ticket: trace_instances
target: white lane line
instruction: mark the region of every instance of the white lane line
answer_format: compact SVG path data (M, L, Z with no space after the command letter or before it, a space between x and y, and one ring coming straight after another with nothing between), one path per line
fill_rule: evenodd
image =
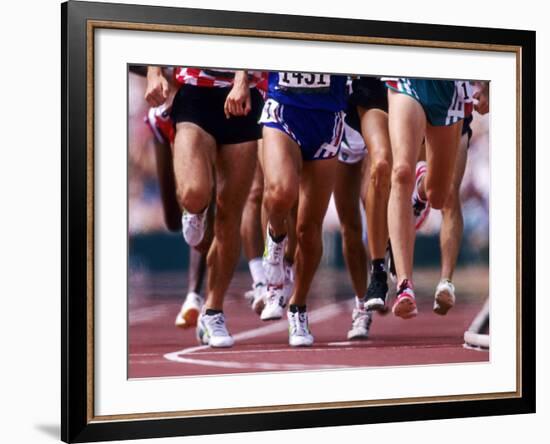
M296 364L274 363L261 362L245 363L237 361L227 361L196 359L187 356L193 353L212 349L206 345L201 346L189 347L178 351L165 354L164 358L173 362L226 368L247 369L274 370L294 370L317 369L338 368L343 367L336 365L318 365ZM259 337L287 330L287 321L281 320L261 327L248 330L238 333L233 336L236 342ZM348 304L340 302L326 305L309 313L309 319L311 323L323 321L332 317L346 308ZM234 351L238 353L247 353L243 351ZM214 352L217 354L224 350Z
M247 363L236 361L229 361L211 360L191 358L187 358L180 355L177 359L177 362L191 364L216 367L239 369L279 370L300 370L323 369L345 368L348 366L336 365L317 365L295 364L260 362L253 362Z
M203 351L197 351L193 353L193 356L206 355L212 356L213 354L218 355L231 355L235 354L242 355L252 354L273 353L284 353L286 354L294 352L325 352L328 350L325 348L317 348L306 347L302 348L267 349L255 350L217 350L213 351L212 349ZM339 348L334 351L343 351L358 350L357 348L349 347L344 348Z

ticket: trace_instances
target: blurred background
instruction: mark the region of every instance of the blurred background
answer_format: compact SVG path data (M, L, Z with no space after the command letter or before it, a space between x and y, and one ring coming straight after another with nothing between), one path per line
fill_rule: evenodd
M146 85L145 77L129 72L128 135L128 196L129 262L131 275L159 271L184 271L188 263L188 247L180 233L171 233L165 227L157 179L153 135L144 120L149 108L143 97ZM473 134L468 155L468 161L461 191L464 217L464 235L457 268L471 267L484 268L488 266L489 254L489 202L490 180L489 157L489 114L482 116L475 113L472 124ZM415 249L415 267L438 267L440 262L439 241L439 230L441 218L439 211L432 210L426 223L418 234ZM332 201L324 222L324 251L322 266L338 269L345 268L342 253L338 217ZM246 269L246 260L242 258L239 268Z

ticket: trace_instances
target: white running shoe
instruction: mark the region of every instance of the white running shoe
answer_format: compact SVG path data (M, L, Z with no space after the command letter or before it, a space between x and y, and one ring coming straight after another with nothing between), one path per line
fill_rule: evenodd
M276 320L281 319L284 313L284 308L286 305L285 297L284 293L284 289L282 285L276 286L271 285L267 285L266 290L264 297L264 306L261 312L261 320L265 321L272 320Z
M268 227L266 238L266 247L264 255L264 265L266 278L268 285L283 286L285 279L284 254L288 240L287 236L280 242L274 242L269 232L269 228Z
M314 338L309 329L308 325L307 312L297 312L293 313L288 310L287 314L289 325L289 345L293 347L305 347L310 346L314 343Z
M419 161L416 166L416 176L415 185L412 197L412 203L415 220L415 228L416 230L420 229L425 222L429 214L431 208L428 202L421 199L418 192L418 188L421 181L425 176L427 171L427 165L425 161Z
M392 308L392 311L394 315L403 319L409 319L416 316L418 312L416 304L414 291L408 281L409 280L404 280L401 284L398 290L395 302Z
M194 292L189 292L186 296L185 300L175 320L175 324L177 327L184 328L195 327L197 324L197 320L201 310L203 303L203 299L198 293Z
M366 339L368 338L370 326L372 322L372 311L367 310L363 308L357 307L353 309L352 318L352 328L348 331L347 336L347 340L360 339Z
M207 213L208 207L201 213L197 214L193 214L188 212L184 210L182 214L182 230L183 236L185 240L191 247L195 247L200 244L204 236L206 229Z
M204 313L199 316L196 333L199 344L208 345L212 347L218 348L232 347L234 343L234 340L227 330L224 314L223 313L219 313L212 315L207 315Z
M446 315L449 310L454 306L456 297L455 296L455 288L453 284L450 280L446 279L442 279L439 283L436 288L435 295L433 310L436 314L442 315Z
M265 305L266 284L263 282L259 282L254 284L253 283L253 288L245 293L245 299L248 301L254 312L260 315Z

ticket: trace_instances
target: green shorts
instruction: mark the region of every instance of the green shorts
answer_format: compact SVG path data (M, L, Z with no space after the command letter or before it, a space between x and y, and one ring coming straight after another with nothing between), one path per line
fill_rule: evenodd
M445 80L432 80L405 78L400 78L395 80L389 80L385 83L388 88L400 93L406 94L418 101L421 105L426 115L427 121L433 126L448 126L457 122L465 117L471 104L471 95L468 82L463 81Z

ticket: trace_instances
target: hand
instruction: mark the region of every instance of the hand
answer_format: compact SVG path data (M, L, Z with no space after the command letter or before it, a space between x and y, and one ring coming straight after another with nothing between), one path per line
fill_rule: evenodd
M479 114L483 115L489 113L489 82L480 81L474 83L474 92L473 96L474 100L474 108Z
M238 71L235 75L233 86L225 101L224 110L227 119L233 116L246 116L251 110L251 101L249 84L247 75L245 71Z
M160 67L148 67L147 76L147 86L145 94L145 100L152 106L156 107L162 105L168 97L169 93L169 86L168 82L162 73Z

